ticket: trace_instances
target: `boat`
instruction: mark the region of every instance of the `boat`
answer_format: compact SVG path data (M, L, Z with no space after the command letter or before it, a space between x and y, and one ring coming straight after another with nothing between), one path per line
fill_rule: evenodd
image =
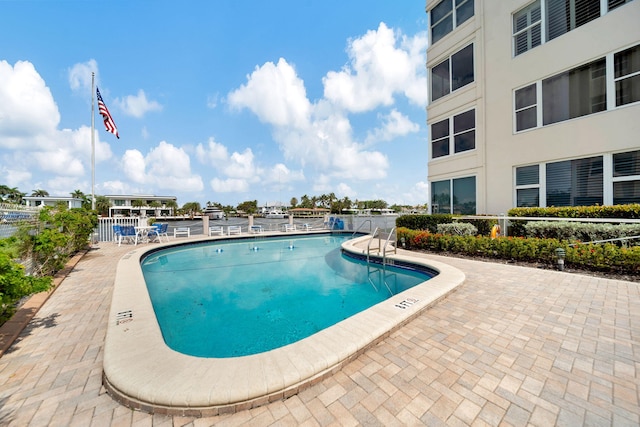
M213 220L217 220L224 219L224 213L221 209L211 206L207 206L203 211L203 215L205 215L209 217L209 218Z
M268 211L264 215L265 218L274 219L280 219L287 218L288 214L280 210L276 209L272 209Z

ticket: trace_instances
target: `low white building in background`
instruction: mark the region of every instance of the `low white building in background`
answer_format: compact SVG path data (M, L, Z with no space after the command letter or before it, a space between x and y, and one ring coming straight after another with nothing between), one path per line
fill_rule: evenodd
M173 196L137 195L105 195L111 205L109 209L109 217L120 216L166 217L175 216L174 206L177 206L177 197Z
M71 197L40 196L24 196L23 199L26 206L31 207L41 207L48 206L53 207L61 203L65 203L69 209L74 208L82 208L83 199Z

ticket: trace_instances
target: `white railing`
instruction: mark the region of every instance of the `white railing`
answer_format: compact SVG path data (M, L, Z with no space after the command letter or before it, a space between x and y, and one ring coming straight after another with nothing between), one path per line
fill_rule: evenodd
M105 241L114 241L113 225L136 226L141 225L140 222L142 218L138 217L100 217L99 220L97 229L94 231L94 235L98 241L102 242Z

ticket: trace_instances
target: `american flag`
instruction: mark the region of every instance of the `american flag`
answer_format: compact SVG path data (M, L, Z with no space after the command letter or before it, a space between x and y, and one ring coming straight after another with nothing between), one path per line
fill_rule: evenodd
M105 126L107 131L115 135L119 140L119 136L117 128L103 100L97 87L96 87L98 106L99 112L103 117Z

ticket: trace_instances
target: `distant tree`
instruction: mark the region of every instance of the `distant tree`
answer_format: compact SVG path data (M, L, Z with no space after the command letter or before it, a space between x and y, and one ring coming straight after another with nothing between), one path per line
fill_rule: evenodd
M201 206L199 202L187 202L182 206L181 211L191 216L201 212Z
M21 192L15 187L12 188L5 185L0 185L0 195L1 201L17 204L22 204L23 198L26 194Z
M32 192L31 196L36 197L48 197L49 195L49 193L45 190L41 189L37 189Z
M84 199L86 197L84 193L81 190L77 189L70 193L71 197L80 199Z
M91 208L91 196L86 195L80 190L76 190L70 193L71 197L79 199L83 200L82 201L82 207L88 210L92 209Z
M164 205L168 208L172 209L175 214L178 210L178 205L176 201L172 199L170 200L168 200L164 201Z
M139 208L145 206L146 206L146 201L145 201L141 199L136 199L132 200L132 207L136 207Z
M241 203L237 206L237 210L242 211L248 214L253 214L257 212L258 210L257 204L257 200L252 200L254 201L246 201Z
M300 206L301 208L305 208L309 209L313 208L313 204L311 200L307 194L303 195L301 199Z
M95 202L95 209L99 215L106 216L110 215L109 214L109 210L111 206L111 203L109 199L105 196L98 195L94 197L96 198Z
M296 208L298 204L298 199L294 197L293 196L290 200L290 204L291 208Z

